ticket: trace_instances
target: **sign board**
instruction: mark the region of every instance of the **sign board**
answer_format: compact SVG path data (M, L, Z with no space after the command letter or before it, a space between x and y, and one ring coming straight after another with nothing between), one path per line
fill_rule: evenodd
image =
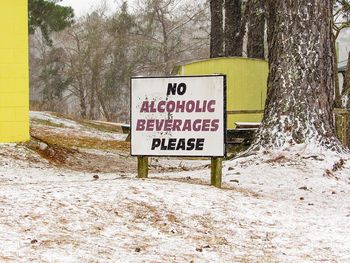
M224 75L211 75L207 76L151 77L135 77L131 78L131 155L136 156L187 156L210 157L221 157L225 155L225 133L226 129L225 106L225 86L226 80Z

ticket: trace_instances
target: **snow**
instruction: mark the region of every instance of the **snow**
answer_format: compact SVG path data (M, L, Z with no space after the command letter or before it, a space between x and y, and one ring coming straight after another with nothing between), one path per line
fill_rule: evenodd
M116 171L112 173L79 172L60 167L55 167L22 145L5 144L0 146L0 262L223 262L350 262L350 157L346 154L341 155L328 151L321 151L313 145L301 145L282 152L262 152L224 162L223 175L223 189L218 189L210 186L210 168L180 172L150 174L150 179L136 179L136 174ZM166 158L160 158L157 162L168 164ZM205 163L203 160L191 160L191 163ZM180 165L182 161L174 159ZM102 150L85 150L94 152Z
M104 140L119 140L123 141L127 138L127 134L107 132L94 129L95 128L85 126L73 120L58 117L49 112L45 112L31 111L29 116L36 126L39 126L41 130L46 130L46 131L54 134L56 133L60 133L64 132L67 136L73 136L77 134L81 136L86 137L96 138ZM46 121L55 124L59 126L59 127L45 125L36 124L35 121L37 120Z
M79 128L83 127L76 122L71 120L60 118L57 117L48 112L31 111L30 114L30 118L35 120L35 119L39 120L48 121L57 125L60 125L71 128L76 128L81 129Z
M108 262L162 261L251 262L350 262L350 210L349 159L343 170L335 174L339 179L324 176L324 170L331 167L338 157L334 156L326 160L327 155L293 160L289 156L283 157L268 155L260 160L253 156L226 162L224 170L224 186L222 190L209 187L209 169L199 171L153 175L148 180L137 180L134 173L126 176L118 174L100 174L96 181L91 173L83 173L54 168L44 163L31 163L26 160L31 153L21 146L6 145L1 147L0 157L0 258L1 262L20 261L69 262ZM10 156L15 152L22 157L16 160Z

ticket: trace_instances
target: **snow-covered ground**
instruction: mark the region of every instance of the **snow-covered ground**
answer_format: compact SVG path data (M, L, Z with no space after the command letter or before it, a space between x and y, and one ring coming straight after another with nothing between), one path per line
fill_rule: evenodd
M135 174L116 171L111 173L99 173L72 171L67 168L55 167L23 145L0 145L0 262L213 262L350 262L350 158L346 155L340 157L328 152L316 155L278 154L267 153L263 155L245 157L225 162L224 167L223 190L209 186L210 173L209 168L183 172L150 174L150 179L136 180Z
M74 135L78 133L80 136L89 137L108 140L124 140L127 138L127 134L115 133L103 131L98 130L91 127L87 127L81 124L76 121L64 118L60 118L48 112L44 112L32 111L30 113L30 117L33 122L39 121L38 125L42 130L46 129L49 133L60 133L65 132L66 135ZM45 125L45 121L46 122L53 124L58 126L53 126ZM40 125L40 121L44 121L44 123Z

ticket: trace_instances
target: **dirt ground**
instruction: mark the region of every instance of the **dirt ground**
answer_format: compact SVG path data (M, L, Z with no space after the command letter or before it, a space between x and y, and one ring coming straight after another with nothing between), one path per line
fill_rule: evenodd
M68 120L75 123L80 126L74 127L69 127L65 122L58 124L50 120L32 118L30 132L31 136L31 140L23 145L37 153L52 164L56 166L70 169L76 171L81 171L101 173L109 173L118 172L119 174L128 173L132 173L137 171L137 158L130 156L130 142L126 141L127 135L122 133L122 129L116 125L112 125L107 123L100 123L67 119ZM149 169L151 173L158 173L184 171L190 171L198 169L208 168L208 160L204 159L198 163L198 159L184 158L158 158L154 157L150 159ZM115 139L109 134L120 134L120 138ZM62 115L56 117L62 120Z

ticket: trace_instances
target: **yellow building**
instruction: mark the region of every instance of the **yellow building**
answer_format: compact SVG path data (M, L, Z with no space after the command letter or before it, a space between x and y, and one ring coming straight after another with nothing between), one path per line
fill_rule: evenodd
M27 0L1 0L0 5L0 97L0 142L14 142L29 140L29 77L28 54L28 23Z
M195 75L218 74L225 74L227 78L227 127L231 129L235 127L235 122L260 122L262 118L266 97L267 89L268 63L263 60L234 57L230 58L220 58L210 59L192 62L179 66L175 70L178 75Z

